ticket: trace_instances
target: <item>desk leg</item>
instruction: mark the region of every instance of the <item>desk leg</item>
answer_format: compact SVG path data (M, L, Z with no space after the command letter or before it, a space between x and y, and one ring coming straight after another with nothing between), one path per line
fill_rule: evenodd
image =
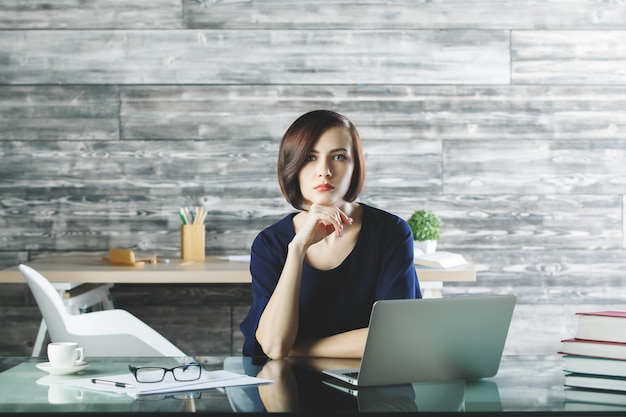
M431 281L420 282L420 287L422 294L422 298L442 298L442 294L443 282Z

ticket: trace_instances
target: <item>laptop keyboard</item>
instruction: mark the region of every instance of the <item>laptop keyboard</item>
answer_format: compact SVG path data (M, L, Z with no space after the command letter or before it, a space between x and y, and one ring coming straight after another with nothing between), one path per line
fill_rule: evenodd
M358 377L359 373L360 372L347 372L343 374L345 375L345 376L356 379Z

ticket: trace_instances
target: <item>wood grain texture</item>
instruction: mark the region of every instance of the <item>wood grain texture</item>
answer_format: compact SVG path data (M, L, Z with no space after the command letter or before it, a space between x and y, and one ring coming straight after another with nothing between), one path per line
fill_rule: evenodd
M76 189L67 190L52 188L45 191L56 196L47 201L39 198L10 198L11 208L1 222L7 225L1 238L5 249L18 248L33 251L68 251L87 248L100 252L112 247L127 247L142 251L174 254L179 252L180 243L178 209L192 201L202 204L202 199L179 195L178 200L146 198L141 192L136 196L128 195L122 199L111 195L121 192L111 188L106 195L92 194L90 190ZM280 209L251 198L229 200L228 205L220 206L221 198L211 200L209 192L208 214L206 224L206 248L208 253L222 254L248 252L253 238L261 229L288 211L285 203L280 200ZM15 262L7 261L7 266L18 264L17 258Z
M249 310L249 306L233 306L232 315L233 313L233 326L232 331L233 351L233 355L241 355L243 351L244 338L242 333L239 328L240 323L244 320Z
M240 317L235 317L232 312L234 308L247 308L251 302L250 285L240 284L194 285L129 285L117 285L111 290L117 307L126 309L140 317L171 340L175 340L180 348L189 355L212 354L232 355L238 353L239 343L234 344L232 340L233 327L238 327Z
M179 207L187 205L201 205L207 209L207 251L221 253L230 251L247 252L254 236L263 228L292 210L279 192L274 165L267 162L276 158L276 150L251 152L259 144L254 141L162 141L146 143L141 141L103 142L56 141L32 143L26 141L0 142L5 162L0 168L5 199L0 204L0 225L5 226L6 248L16 250L26 247L31 250L69 250L86 247L97 250L106 250L111 246L129 246L144 250L162 249L176 252L179 245L178 227L180 223L177 213ZM416 183L404 181L401 169L395 162L407 156L423 162L419 171L425 174L439 176L439 160L421 148L433 148L434 153L440 148L437 143L422 145L418 141L403 147L383 147L368 158L371 168L369 181L372 185L387 188L394 182L404 189L421 189L428 192L420 179ZM26 172L14 168L26 165L31 167Z
M343 85L276 85L151 86L121 87L121 110L122 138L127 139L249 139L278 140L293 120L303 113L314 109L325 108L342 112L355 123L366 146L371 142L417 139L437 140L450 139L476 140L563 139L615 139L626 126L626 89L622 86L513 86ZM278 150L275 146L267 151Z
M24 86L18 87L0 86L0 140L110 140L119 139L119 88L115 86Z
M444 188L448 193L471 194L496 194L505 193L528 194L552 194L557 193L588 194L592 193L622 195L626 181L626 141L620 139L591 141L573 140L561 140L543 141L533 140L513 142L509 141L447 141L444 145Z
M622 286L624 270L626 270L625 252L623 249L598 251L557 249L535 250L500 249L492 251L477 250L473 251L466 251L477 267L477 282L471 285L456 283L446 284L444 295L483 293L493 292L502 293L512 293L518 297L518 304L607 304L618 304L623 302L626 290Z
M316 84L343 83L352 84L441 83L464 84L486 84L509 83L509 34L505 31L336 31L311 32L302 30L230 31L205 30L201 31L176 30L166 31L96 30L88 31L66 30L60 31L48 30L34 31L16 30L4 32L0 40L0 48L6 58L0 61L0 84L233 84L288 84L299 83Z
M249 306L251 301L250 284L179 284L173 283L171 284L152 284L148 286L140 284L118 284L110 291L118 304L126 306L130 308L159 305L199 307L210 305L232 305Z
M259 148L265 147L267 152L277 152L277 142L291 122L300 114L312 109L327 108L342 112L352 119L357 126L366 144L371 141L409 139L585 139L618 138L626 123L626 89L622 87L586 86L500 86L489 87L447 86L345 86L335 85L317 86L297 85L286 88L282 86L232 86L169 86L123 87L119 98L117 87L85 86L0 87L0 140L58 140L159 139L168 140L209 139L213 140L256 139L268 141L259 144Z
M3 247L3 250L0 250L0 268L3 268L19 264L25 262L29 260L29 255L26 250L16 251L12 251L6 250L6 247ZM0 242L4 242L2 240L7 238L0 236ZM6 221L0 220L0 222L6 223ZM3 300L0 305L4 304ZM0 216L1 219L4 216ZM5 291L9 289L7 288Z
M0 330L3 336L0 342L0 356L30 356L41 319L41 313L36 305L29 305L17 307L12 305L5 305L3 302L0 306L0 317L3 317L0 321Z
M590 304L586 303L578 304L565 303L563 304L530 304L516 305L504 350L504 355L553 355L558 353L562 346L562 340L574 337L577 325L575 313L581 311L623 310L623 303L611 304Z
M230 339L231 321L230 306L223 305L219 306L170 306L138 307L126 308L133 314L139 317L165 337L175 342L182 351L191 356L209 353L217 355L231 355L231 348L232 344ZM189 317L195 317L191 321Z
M626 194L622 196L622 247L626 249Z
M626 31L513 31L511 43L512 49L512 63L511 82L517 84L575 84L598 85L618 85L626 83Z
M561 1L555 0L538 1L534 0L444 0L439 2L399 0L385 2L315 1L299 1L296 7L288 0L242 1L190 0L181 0L159 0L150 2L110 0L86 3L75 0L38 1L6 0L0 4L0 29L146 29L150 28L177 29L184 27L192 29L353 29L509 29L622 29L626 16L625 6L618 2L600 2L592 0ZM346 16L359 16L359 19L346 19Z
M442 248L465 253L474 249L497 251L514 248L523 251L542 251L546 249L560 249L609 250L622 248L622 197L618 195L517 194L479 195L464 195L454 192L403 200L395 194L387 195L381 189L381 194L374 197L367 195L367 202L391 211L407 219L416 208L428 207L436 212L444 223L439 244ZM507 259L496 259L495 265L501 265Z
M47 1L33 0L3 0L0 4L0 29L143 29L148 28L173 29L182 28L182 13L180 0L152 0L148 2L133 0L100 0L96 1L64 0Z
M108 142L55 142L27 146L29 142L18 142L20 149L11 148L12 142L4 142L5 165L0 170L5 198L0 221L5 228L8 248L19 249L25 244L31 249L74 249L86 243L95 250L105 250L111 245L128 245L143 249L176 251L178 244L178 207L201 204L208 210L207 244L210 251L246 251L257 232L291 210L279 192L274 167L267 162L275 153L249 154L256 141L241 141L238 152L233 142L209 141L159 141L154 144L158 149L146 150L146 143L138 141ZM361 201L393 212L407 219L416 207L428 206L440 214L445 223L442 244L461 249L476 247L495 248L500 246L526 248L566 247L571 248L606 249L622 247L622 198L620 194L567 196L552 193L555 189L535 185L535 194L513 195L510 182L516 175L532 184L533 178L524 170L528 163L525 152L536 153L546 160L544 166L547 171L555 169L550 160L561 158L560 153L549 154L535 142L498 142L496 156L501 162L472 162L473 154L486 159L495 145L470 142L474 146L461 146L449 154L439 154L439 143L428 141L402 141L402 146L388 146L385 141L366 143L368 178ZM453 176L442 188L441 158L462 166L445 166L445 173L473 172L466 186L458 187ZM619 168L617 159L615 168L596 166L597 170L613 176ZM29 172L19 172L12 167L33 164ZM501 190L486 181L504 181ZM517 166L501 155L510 155L519 161ZM583 148L582 163L591 158ZM533 163L537 175L541 174L538 161ZM484 179L480 190L476 185L477 178ZM413 176L406 178L406 169L410 167ZM54 190L53 197L46 196L46 190ZM496 172L497 167L507 168L505 172ZM577 145L572 140L564 145Z
M621 2L602 2L591 0L561 1L555 0L454 0L430 1L426 0L362 1L298 1L297 5L288 0L236 1L221 0L183 0L185 25L190 28L283 29L382 29L523 29L554 28L567 29L622 29L626 16L626 8ZM358 15L357 19L347 18Z

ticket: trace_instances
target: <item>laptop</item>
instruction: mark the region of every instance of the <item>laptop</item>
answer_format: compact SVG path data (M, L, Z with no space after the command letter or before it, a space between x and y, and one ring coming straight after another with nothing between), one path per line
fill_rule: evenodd
M489 296L464 296L433 299L423 299L381 300L374 303L371 314L367 339L359 368L349 369L323 370L324 374L337 378L355 386L370 386L425 382L480 379L494 376L498 371L516 300L513 295L493 295Z

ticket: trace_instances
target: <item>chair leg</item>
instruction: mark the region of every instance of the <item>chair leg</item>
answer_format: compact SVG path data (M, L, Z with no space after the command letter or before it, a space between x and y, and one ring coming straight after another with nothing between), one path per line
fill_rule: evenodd
M47 334L47 326L44 319L42 319L40 325L35 342L33 348L31 357L41 357L46 356L46 352L44 350L44 344Z

